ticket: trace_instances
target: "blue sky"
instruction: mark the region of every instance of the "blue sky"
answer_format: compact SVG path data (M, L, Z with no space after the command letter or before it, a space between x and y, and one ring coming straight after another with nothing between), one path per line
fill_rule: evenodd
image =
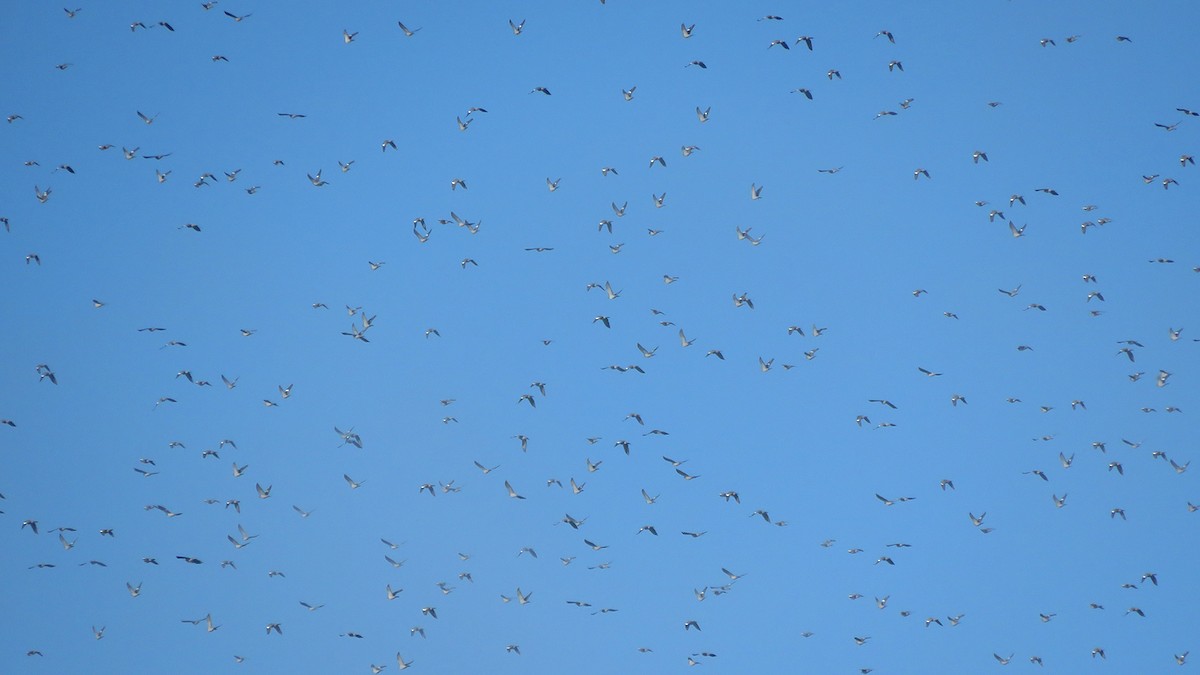
M695 662L708 672L978 672L1039 657L1054 672L1165 672L1192 648L1200 583L1191 560L1200 496L1188 467L1195 444L1199 239L1191 225L1200 116L1191 43L1200 10L1187 3L862 3L836 7L678 2L482 3L283 7L223 0L219 4L127 2L78 10L24 3L0 9L2 193L5 351L0 380L0 544L6 611L0 614L0 671L37 673L93 667L130 672L394 672L397 652L423 672L678 672ZM334 427L360 435L362 448L343 444Z

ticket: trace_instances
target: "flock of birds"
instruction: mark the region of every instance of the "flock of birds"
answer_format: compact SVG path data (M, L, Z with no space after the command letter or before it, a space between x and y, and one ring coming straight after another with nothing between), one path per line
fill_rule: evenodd
M556 315L556 311L523 304L519 309L504 309L514 324L536 316L539 327L572 324L561 333L573 336L587 331L601 341L640 335L613 351L613 363L592 363L591 349L556 336L551 327L541 336L527 337L528 329L499 326L489 330L510 332L533 349L513 357L513 362L537 375L502 401L506 411L496 416L516 429L493 430L475 428L473 438L485 440L475 456L456 450L432 461L442 479L397 477L385 459L365 464L360 458L320 478L319 492L303 493L294 486L306 482L297 477L297 467L259 456L261 452L230 432L210 430L262 424L239 422L238 415L212 415L184 423L189 407L198 404L199 391L209 390L237 397L253 386L257 392L241 403L282 413L318 388L333 387L338 381L294 380L264 386L262 377L217 366L190 365L188 355L199 346L195 338L170 329L168 322L127 325L128 336L143 338L136 363L163 389L126 421L136 429L141 426L157 431L138 434L137 445L142 449L131 469L125 468L128 483L111 486L112 499L106 504L78 505L70 519L61 508L49 508L39 491L57 499L70 489L46 473L16 477L8 457L0 475L0 525L21 536L5 536L6 586L37 589L57 583L55 577L77 567L99 579L87 588L71 583L80 596L105 595L112 588L136 605L174 593L190 597L190 605L170 608L175 614L169 638L195 644L214 633L235 635L236 650L201 666L203 672L214 672L218 662L273 668L260 641L287 640L301 625L311 650L332 637L357 644L350 651L358 661L348 666L343 662L338 671L377 673L412 668L443 671L432 655L443 625L465 620L474 611L490 617L497 608L480 609L484 603L549 612L564 610L613 621L631 618L603 649L626 652L642 659L620 669L662 672L676 665L729 668L729 672L792 670L780 660L757 661L748 669L737 658L749 658L752 647L720 639L721 630L731 633L737 628L711 607L737 596L768 574L750 565L763 556L738 555L735 549L833 557L849 537L835 533L854 528L840 521L837 512L798 513L798 496L730 487L714 468L719 462L709 450L672 445L682 427L739 423L745 421L682 416L679 405L686 409L686 388L703 385L681 384L679 401L651 396L622 418L610 420L615 436L579 434L580 457L563 458L569 452L521 427L534 425L531 416L562 415L554 410L557 391L574 390L577 401L587 400L590 382L565 383L544 373L575 373L574 366L549 366L554 357L526 357L529 353L554 354L557 351L572 351L572 361L585 361L591 377L617 378L604 383L604 397L622 387L642 387L638 379L671 378L679 357L667 353L677 347L700 364L688 367L741 368L752 377L777 377L811 362L851 358L838 340L839 327L810 321L781 324L771 329L791 341L789 356L755 353L733 342L719 344L675 322L690 280L685 273L661 274L661 287L621 282L596 275L579 285L574 299L589 306L584 315ZM404 245L392 254L406 260L364 259L359 270L372 281L415 268L420 257L439 255L450 249L454 262L443 266L453 274L478 273L510 253L547 261L585 248L627 257L627 244L615 235L631 236L626 221L637 221L645 213L644 236L655 243L679 235L687 227L660 214L671 213L668 192L647 179L649 198L610 199L594 231L586 227L587 237L606 237L603 244L556 241L515 242L514 234L506 231L500 243L459 244L504 227L489 222L502 216L466 215L467 195L481 190L482 180L465 170L447 178L447 191L458 203L440 216L417 215L404 225ZM14 158L11 149L4 152L5 162L36 177L7 188L0 220L8 238L4 279L41 274L22 284L55 284L56 255L45 254L39 246L53 237L37 231L38 210L65 202L75 215L87 214L89 206L77 200L74 183L92 179L81 160ZM1044 465L1031 452L1026 460L1031 465L1012 474L1025 476L1046 491L1041 503L1049 514L1072 509L1080 486L1057 488L1062 475L1081 473L1073 466L1091 464L1112 479L1155 481L1151 490L1174 495L1168 481L1190 481L1188 448L1172 448L1135 439L1093 440L1078 458L1075 448L1056 445ZM1146 402L1136 407L1139 413L1165 415L1173 420L1184 415L1184 404L1195 399L1189 387L1197 342L1182 325L1196 315L1171 317L1173 323L1103 343L1112 361L1134 369L1118 378L1118 386L1136 386ZM882 631L911 636L913 630L958 630L969 625L982 611L977 604L972 610L920 607L920 593L911 586L879 591L877 595L857 593L848 594L852 603L860 600L895 620L862 631L836 635L816 624L783 635L793 663L806 663L802 650L823 640L851 649L858 662L850 672L912 672L903 666L887 665L885 657L872 651ZM676 578L669 570L671 560L662 560L660 583L693 607L651 629L630 615L659 615L665 605L656 594L639 606L612 603L595 595L582 600L583 590L592 586L575 576L572 583L581 594L561 593L563 574L598 575L623 565L651 565L639 555L621 553L670 538L691 546L717 540L716 548L697 548L699 555L675 546L670 554L680 561L686 558L711 576L697 579ZM385 350L399 349L398 313L388 314L359 300L319 298L290 309L322 317L313 332L336 337L332 347L299 346L293 353L272 354L280 343L253 353L264 369L277 357L285 362L344 357L325 353L355 350L351 357L382 368ZM104 661L84 645L88 640L112 642L114 634L136 635L138 620L121 611L111 621L101 611L107 604L89 607L82 596L78 606L39 609L54 615L56 624L90 626L90 632L71 628L60 635L39 635L10 623L0 670L29 673L41 663L60 669L72 655L87 662ZM369 565L337 561L338 568L353 570L354 583L369 583L376 588L376 597L366 598L355 593L315 600L313 592L334 585L306 566L301 557L308 554L283 544L269 548L286 536L305 536L308 545L322 550L320 556L337 556L342 543L334 544L330 530L341 527L336 521L324 524L330 529L318 529L324 514L353 512L347 501L376 490L379 499L401 493L409 506L384 518L365 513L353 515L356 536L366 529L378 533L369 542L375 549ZM1128 621L1154 621L1156 611L1171 605L1176 613L1189 611L1182 606L1184 597L1200 588L1193 573L1187 579L1169 553L1159 552L1176 576L1158 569L1120 571L1128 578L1118 589L1093 588L1095 599L1079 600L1079 608L1055 607L1033 611L1029 619L1048 624L1068 621L1067 615L1118 611ZM922 483L903 481L904 487L858 489L856 500L886 509L885 515L911 509L914 501L941 514L954 508L957 528L990 536L988 541L1013 535L1012 546L1022 546L1011 524L1006 531L995 515L1009 507L1004 503L959 508L963 494L971 495L970 483L947 475L926 475ZM321 167L296 170L288 156L258 158L255 166L202 171L187 190L205 191L205 196L236 186L247 198L281 188L285 176L325 197L361 174L379 167L343 156L333 177ZM1007 229L1023 245L1036 238L1017 214L1035 199L1057 200L1070 198L1065 188L1040 184L993 201L975 200L979 221ZM565 625L579 625L574 615L542 614L539 623L510 625L525 627L519 636L515 628L510 642L492 644L481 638L443 649L529 660L546 651L539 635ZM861 432L888 434L906 422L902 410L912 408L904 391L862 398L858 408L844 411L844 420L815 420L814 424L840 425ZM213 1L177 11L182 16L163 21L135 20L127 27L133 33L164 31L182 35L202 18L250 29L268 16ZM1023 402L1016 394L1001 401L982 401L967 383L957 380L937 415L966 414L964 411L991 405L1036 409L1037 415L1084 414L1103 405L1078 397L1067 402ZM174 162L208 161L205 157L181 157L184 153L147 151L140 142L103 143L96 150L108 159L150 164L137 181L174 188L178 183ZM884 540L844 548L855 562L866 559L871 564L854 568L854 579L872 579L877 588L887 588L877 575L912 564L914 548L940 545ZM29 407L17 405L15 397L42 402L46 387L57 391L80 386L80 377L55 363L29 362L29 378L9 380L4 405L14 409ZM369 422L302 421L326 430L316 444L335 456L368 455L381 445L395 444L366 430ZM589 169L597 181L636 180L676 169L676 162L705 157L713 151L686 142L676 157L647 150L645 167L599 166ZM467 534L442 540L418 540L394 535L416 526L405 518L437 518L437 510L460 494L470 494L472 507L458 512L451 527L461 527ZM352 50L372 39L390 41L453 40L449 27L393 21L391 36L381 36L382 26L368 31L340 29L340 41ZM472 400L483 398L477 391L450 391L442 398L427 402L423 415L451 433L471 427ZM862 35L863 48L876 50L880 67L895 77L921 77L912 60L907 71L900 50L907 36L884 29ZM972 664L947 667L946 673L979 670L986 661L1001 666L1022 660L1035 666L1055 666L1054 660L1044 652L1016 645L979 650ZM1087 269L1073 282L1078 284L1079 307L1071 308L1085 321L1101 322L1118 294L1106 299L1100 276ZM1166 172L1181 176L1196 164L1187 147L1180 143L1178 157L1163 161L1157 173L1141 174L1141 182L1172 193L1185 192L1185 182ZM942 324L966 324L971 319L961 307L928 308L942 290L935 286L906 288L900 292L905 303L916 303L923 315L936 316ZM1022 283L986 291L1027 318L1065 310L1033 296ZM720 300L721 324L764 312L759 288L727 290ZM0 410L0 445L7 456L19 451L17 446L45 432L9 410ZM258 589L263 583L279 586L242 601L219 598L214 589L223 577L195 577L193 571L217 569L221 575L255 575L239 588ZM494 104L465 106L445 125L461 134L479 134L479 128L507 113ZM767 38L759 48L775 56L780 52L820 55L825 42L819 34ZM783 236L766 237L762 225L733 225L724 240L740 252L767 250ZM1182 104L1155 122L1130 121L1193 142L1188 135L1200 114ZM340 628L314 622L332 611L344 622L391 610L396 604L405 608L387 620L388 635L378 634L355 625ZM1188 663L1188 644L1180 644L1172 652L1140 654L1123 663L1137 663L1139 673L1164 665ZM169 524L175 534L161 535L160 522L137 535L105 523L142 510ZM156 129L172 124L169 99L160 98L161 107L128 110L127 119L146 128ZM675 103L695 129L720 123L721 104ZM403 349L433 348L456 335L444 325L414 329ZM1148 517L1156 506L1139 510L1136 503L1104 505L1101 515L1114 527ZM236 237L185 215L169 228L179 237ZM81 298L76 311L106 313L139 303L139 297ZM1088 237L1117 220L1093 203L1080 203L1084 219L1078 229ZM292 331L281 326L223 326L244 347L275 332ZM872 114L863 113L863 124L885 124L887 119L907 115L919 102L910 97ZM905 366L913 378L912 388L953 378L930 362ZM677 66L691 74L692 71L712 71L721 52L711 44ZM961 155L964 168L978 168L1001 162L997 149L969 149ZM1074 643L1069 648L1086 661L1105 661L1118 655L1104 644ZM768 189L756 179L743 198L753 203L783 197L789 189L780 183ZM253 111L278 123L299 125L315 121L310 111ZM544 189L558 200L579 180L574 173L544 177ZM737 513L738 524L707 526L694 505ZM538 20L514 17L495 29L508 30L516 41L538 30ZM197 429L209 430L203 441L179 438L172 433L156 448L150 437L173 424L194 433ZM504 539L504 552L457 549L458 543L490 535ZM538 84L517 94L538 103L560 97L558 82ZM779 36L792 32L794 22L776 14L748 18L747 22L769 27ZM1 130L11 137L23 133L22 126L37 122L35 114L14 110ZM613 90L610 96L624 104L636 106L648 91L630 83ZM370 150L375 156L403 155L407 149L398 137L380 138ZM684 21L672 39L690 41L719 27ZM855 72L842 65L821 72L825 82L852 87ZM1034 39L1030 47L1073 49L1085 37ZM1177 264L1173 257L1155 257L1141 264L1200 272L1200 261ZM803 105L820 105L824 94L812 84L791 90ZM515 522L540 533L526 541L509 541L503 521ZM853 165L809 169L823 179L841 180L853 172ZM758 610L743 604L738 621L790 623L782 617L756 617ZM542 452L556 455L538 467L558 466L552 477L533 473L531 461ZM545 523L540 512L533 516L504 507L562 509L563 515ZM913 166L912 179L922 186L941 177L927 166ZM91 8L63 8L62 21L87 23ZM1200 512L1200 495L1169 507L1186 514ZM214 67L234 66L240 60L233 52L209 56ZM1034 447L1057 442L1057 431L1035 431ZM1021 342L1007 348L1025 356L1042 348L1041 343ZM981 113L1000 114L1003 101L980 101ZM488 370L465 378L490 392ZM1194 235L1172 256L1196 255ZM663 304L638 308L640 320L624 308L662 298ZM1127 35L1116 36L1117 47L1132 49L1138 43ZM570 264L572 274L599 269L582 261ZM83 68L82 62L54 63L54 69L68 71ZM389 384L382 395L412 402L408 393L396 393ZM810 541L793 536L802 529L805 537L818 529L826 533ZM669 331L662 344L647 336L650 331ZM132 504L130 500L149 493L156 503ZM200 584L200 591L180 592L171 586ZM324 270L288 270L317 278ZM830 664L809 664L820 672L835 672ZM470 621L456 629L476 638ZM753 597L761 601L771 596L765 585ZM200 607L207 593L212 593L213 609ZM197 489L215 495L191 502ZM439 242L456 234L466 234L452 245ZM1002 635L990 635L993 644L1010 644ZM1059 672L1078 672L1078 659ZM152 487L165 480L175 481L162 491ZM892 597L903 598L904 608L895 610ZM362 416L372 420L371 407L363 404ZM139 551L124 543L126 537L138 541ZM285 588L290 600L280 601L278 587ZM705 437L691 436L691 445L701 445ZM14 253L15 240L30 249ZM29 199L26 184L33 182L34 199ZM437 388L437 383L425 383L417 391ZM748 526L763 528L749 535L742 532ZM380 619L362 619L362 624L379 625ZM461 471L472 475L466 480L451 475ZM307 645L294 643L291 648L302 653ZM212 309L214 320L221 320L221 309ZM189 536L189 520L200 521ZM1033 602L1033 598L1020 598L1022 608ZM295 532L318 531L321 535L296 535ZM489 598L483 587L499 589ZM927 502L956 505L932 508ZM331 29L331 40L338 41L337 29ZM548 558L556 569L541 567ZM689 243L676 250L686 256ZM269 443L257 434L258 447ZM353 373L365 381L371 373ZM177 366L161 367L164 358ZM625 577L623 584L643 583ZM528 565L513 573L511 565ZM26 642L14 646L13 635ZM509 298L494 301L504 308ZM710 334L719 333L715 325L708 326ZM659 421L671 418L678 426ZM627 468L611 468L624 461Z

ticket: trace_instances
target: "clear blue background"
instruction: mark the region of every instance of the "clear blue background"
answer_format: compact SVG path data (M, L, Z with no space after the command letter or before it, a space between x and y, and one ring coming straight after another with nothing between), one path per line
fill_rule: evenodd
M0 369L0 466L0 670L7 672L364 672L401 654L422 672L679 672L693 653L708 672L980 673L1013 652L1015 668L1037 654L1053 672L1163 672L1197 643L1196 472L1176 473L1154 450L1184 465L1197 447L1197 169L1178 160L1200 150L1200 121L1175 109L1200 109L1194 2L975 2L796 4L650 2L252 3L225 1L206 12L198 3L92 3L71 19L56 5L11 2L0 11L1 114L22 117L0 127L0 234L4 356ZM377 317L365 344L340 334L362 321L346 305ZM481 224L478 234L436 222L452 212ZM746 576L699 603L692 591L730 583L721 568ZM421 484L453 481L461 493L418 493ZM341 445L333 426L361 434L363 449ZM811 34L815 49L767 46ZM1123 339L1140 340L1134 364L1117 352ZM420 216L433 232L423 245L410 232ZM582 494L546 484L548 478L587 484ZM259 538L235 551L238 524ZM51 527L76 527L66 551ZM210 614L220 630L180 623ZM36 364L48 364L59 382L39 381ZM661 456L686 461L687 482ZM985 536L967 516L987 512ZM610 282L617 300L586 284ZM1112 219L1081 235L1081 222Z

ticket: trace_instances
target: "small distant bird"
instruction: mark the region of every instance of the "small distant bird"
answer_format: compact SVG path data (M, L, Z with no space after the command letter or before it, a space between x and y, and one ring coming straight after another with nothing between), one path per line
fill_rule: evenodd
M505 480L504 485L510 498L512 498L524 500L525 498L517 493L512 487L509 481Z

